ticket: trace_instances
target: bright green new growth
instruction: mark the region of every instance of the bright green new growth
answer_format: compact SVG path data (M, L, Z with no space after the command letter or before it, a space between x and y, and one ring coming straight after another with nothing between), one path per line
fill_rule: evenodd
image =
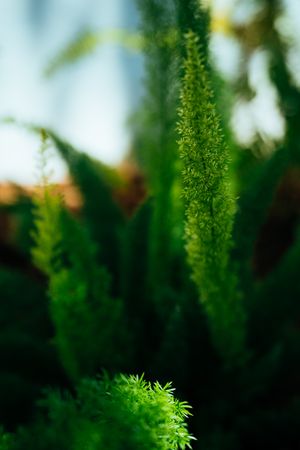
M189 32L186 38L187 53L181 98L179 133L180 137L180 151L183 162L183 193L186 204L186 234L188 259L193 271L193 278L198 288L200 297L208 316L214 342L229 365L237 363L243 356L245 343L245 319L235 274L231 271L229 257L232 244L232 231L235 208L235 203L230 191L229 181L227 175L229 154L222 133L219 119L212 101L212 93L204 64L200 52L198 39L193 32Z
M43 194L34 198L36 208L35 221L35 229L33 235L36 245L32 250L33 259L39 269L49 276L55 271L58 257L59 259L59 245L62 239L59 223L60 221L62 198L54 193L54 187L49 184L50 173L47 173L47 169L48 151L49 147L46 133L43 129L41 132L41 144L39 152L38 170L40 175L40 186Z
M114 449L129 448L168 450L185 449L189 444L191 439L184 420L190 415L189 408L186 402L180 402L173 397L174 390L169 383L163 387L157 382L152 385L141 377L119 375L112 381L106 377L102 383L92 380L83 382L79 391L79 395L88 407L88 401L98 403L94 405L103 426L103 448L110 448ZM104 429L113 430L123 430L122 434L106 433L105 437Z
M45 154L47 145L45 132L42 136L41 157L42 183L42 195L35 200L35 231L33 235L35 242L35 246L32 252L35 263L49 278L50 313L55 327L55 343L61 359L67 373L73 381L85 375L90 375L103 366L112 370L122 367L121 361L127 357L130 352L129 334L125 324L122 305L119 300L111 299L108 292L109 284L109 278L107 272L97 264L95 247L85 229L64 209L62 200L49 183L49 177L44 174L47 161Z
M137 376L126 376L121 374L112 379L105 375L103 379L85 379L80 382L76 390L76 397L66 394L50 391L47 396L40 404L47 413L48 419L42 418L34 423L31 428L19 431L12 446L7 448L13 450L42 450L58 448L62 450L105 450L137 449L142 450L176 450L190 448L190 443L193 437L189 435L185 421L190 414L189 405L174 398L170 383L163 387L158 383L152 384Z

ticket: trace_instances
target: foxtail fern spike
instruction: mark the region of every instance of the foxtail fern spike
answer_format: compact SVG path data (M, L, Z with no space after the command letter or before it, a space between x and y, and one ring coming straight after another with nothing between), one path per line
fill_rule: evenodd
M183 194L186 204L186 246L189 262L193 272L192 276L197 286L201 300L207 313L214 343L229 366L237 364L243 359L245 352L245 318L236 276L230 268L229 256L232 244L232 229L235 210L235 201L231 194L227 173L228 167L228 151L222 133L219 120L212 99L212 93L200 51L198 39L192 31L186 35L187 55L181 97L179 132L180 136L179 144L181 157L183 161Z
M40 131L41 142L38 161L38 169L40 177L40 194L34 198L35 210L34 214L35 222L35 231L32 233L35 245L32 251L32 255L34 262L38 268L48 276L55 272L59 261L59 248L62 237L60 232L59 225L61 212L62 200L54 191L54 187L49 183L50 175L47 171L48 153L48 136L44 130Z
M129 335L121 301L110 297L109 288L109 276L106 270L97 263L95 246L86 229L81 226L64 207L62 199L56 194L54 188L49 185L49 178L45 173L47 159L44 155L46 143L46 137L42 134L41 156L42 194L35 202L35 218L34 247L32 253L35 264L48 276L49 309L55 330L54 342L66 373L73 382L86 375L92 375L102 368L114 370L122 366L122 361L126 360L130 346L128 339Z

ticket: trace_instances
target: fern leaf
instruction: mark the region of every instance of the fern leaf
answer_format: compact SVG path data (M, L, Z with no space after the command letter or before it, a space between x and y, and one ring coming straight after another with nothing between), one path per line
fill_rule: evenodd
M219 120L212 102L212 93L199 47L198 38L191 32L186 36L187 54L181 99L179 131L180 135L180 152L183 162L183 194L186 204L186 234L188 259L192 269L194 280L198 287L200 298L209 317L213 340L229 365L241 359L245 351L245 317L235 274L230 268L229 256L232 244L231 236L235 209L235 201L231 194L227 173L229 156L223 137Z
M190 443L194 438L188 432L186 420L191 414L189 405L185 402L178 401L174 396L174 390L169 382L164 387L157 383L147 382L143 377L119 374L112 379L106 375L101 379L83 379L76 388L76 398L68 393L61 394L50 390L40 404L47 413L47 419L43 416L26 429L20 429L16 436L14 450L28 449L41 450L58 448L62 450L72 449L77 450L85 449L94 450L100 449L117 450L128 448L146 450L184 450L190 448Z
M63 207L62 199L55 194L55 190L48 185L48 179L44 177L43 195L36 201L35 224L33 257L36 263L45 273L49 279L50 312L55 328L55 343L60 355L62 363L71 379L75 380L84 375L90 375L96 372L101 367L112 370L122 366L122 361L126 360L130 350L128 339L129 335L124 319L122 303L118 300L111 299L108 290L109 286L107 272L97 264L95 247L88 234Z

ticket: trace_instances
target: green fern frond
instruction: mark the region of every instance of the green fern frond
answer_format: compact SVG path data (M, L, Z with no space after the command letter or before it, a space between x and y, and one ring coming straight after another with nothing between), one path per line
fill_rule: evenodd
M96 248L85 229L64 209L62 199L55 193L55 189L48 184L49 180L42 171L43 187L42 195L35 202L35 229L34 234L35 246L32 252L35 263L49 278L50 311L55 328L55 336L54 340L60 355L62 363L71 379L75 380L84 375L91 375L101 367L113 370L122 366L122 362L130 352L130 346L128 340L129 335L125 324L122 303L118 300L111 299L109 295L109 278L106 270L98 265L96 257ZM43 137L42 144L42 153L45 143Z
M231 194L227 172L229 155L222 133L219 119L212 101L212 92L200 52L198 37L191 31L186 37L187 55L181 98L179 133L180 133L180 152L183 163L183 194L186 204L186 234L188 259L193 272L193 278L198 287L200 298L208 315L214 343L230 365L242 358L245 351L245 318L236 276L230 267L229 255L232 247L232 230L235 211L235 201Z
M37 267L49 276L58 269L59 259L59 247L62 240L59 223L62 210L62 199L55 191L54 186L50 184L50 178L51 174L47 171L48 137L43 129L41 132L41 144L39 152L38 167L40 175L40 181L39 194L34 197L35 210L34 213L35 229L32 234L35 244L32 250L32 257Z
M185 402L178 401L173 394L174 390L169 383L162 387L159 383L150 384L143 377L119 375L112 379L106 375L101 379L83 379L77 388L76 398L67 393L62 395L56 392L50 391L45 399L40 402L43 409L47 411L49 420L43 418L36 422L31 428L22 430L17 434L15 450L39 450L59 448L61 450L73 449L78 450L84 449L95 450L101 449L118 450L127 448L145 450L182 450L190 448L190 443L194 438L188 433L186 420L190 413L190 406Z

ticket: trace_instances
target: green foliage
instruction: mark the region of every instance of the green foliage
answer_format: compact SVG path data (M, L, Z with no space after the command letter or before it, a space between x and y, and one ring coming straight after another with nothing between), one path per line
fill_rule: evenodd
M141 205L127 223L124 235L123 248L122 294L131 322L138 329L142 328L143 317L145 320L149 311L150 303L145 295L148 280L147 279L149 256L149 248L150 244L148 240L145 236L148 236L153 210L152 202L148 199Z
M98 260L107 267L113 278L114 286L118 285L120 274L120 263L121 253L120 249L121 243L122 233L124 225L124 216L120 208L116 203L112 190L114 187L118 187L123 184L118 175L111 169L87 156L87 155L76 150L70 145L60 139L57 135L52 132L48 132L58 151L67 164L71 175L74 181L79 188L84 200L83 209L83 216L85 217L87 226L90 230L91 236L97 245L98 249Z
M178 70L178 62L176 47L178 39L174 25L174 13L171 1L163 2L156 0L148 0L138 2L142 18L143 33L145 37L146 73L145 85L146 91L145 97L143 102L141 128L136 134L141 148L137 157L141 162L143 167L147 173L151 191L156 197L156 202L159 203L163 194L170 191L174 177L174 162L176 158L176 149L174 140L175 132L176 111L178 84L176 75ZM174 33L172 40L166 38ZM161 185L163 179L165 184L165 190Z
M231 195L229 182L227 177L228 163L228 151L223 138L219 120L211 100L212 96L211 90L199 49L198 38L192 32L187 35L187 58L185 64L185 72L181 97L180 122L179 128L180 136L179 144L183 163L183 193L186 203L186 227L187 249L190 264L193 271L193 278L198 287L200 297L210 319L213 338L217 346L230 364L242 357L245 351L245 319L236 277L229 263L229 255L232 244L232 230L235 207L235 202Z
M256 339L260 340L261 344L270 347L274 341L281 341L284 337L286 332L297 326L297 322L300 312L298 299L300 294L300 290L298 280L298 270L300 258L300 234L298 225L293 245L283 256L280 262L268 276L256 286L256 294L251 305L251 310L252 320L255 321ZM269 311L269 320L265 321L265 315L259 316L259 311L263 308L264 311ZM289 282L287 286L286 282L287 278ZM284 303L281 301L284 297Z
M12 441L11 436L3 431L4 430L0 428L0 450L9 450L11 449L11 445Z
M59 224L62 210L61 206L62 200L59 195L55 195L53 186L48 186L50 173L47 173L48 144L45 132L41 129L41 144L39 158L39 167L41 179L41 185L44 190L41 197L36 197L35 202L36 206L35 219L35 230L33 233L33 238L36 244L32 251L33 260L39 269L49 276L58 269L59 245L62 240L61 232Z
M178 29L181 36L180 43L181 49L181 53L186 57L186 50L185 41L184 37L187 32L192 31L199 37L201 37L202 47L202 52L205 64L208 57L208 35L209 15L207 11L205 11L201 4L198 0L173 0L175 7L177 23Z
M265 221L276 190L283 175L288 167L290 159L288 154L283 147L274 153L271 158L265 161L256 168L251 171L252 176L246 187L242 192L239 200L234 232L235 242L235 248L234 253L239 265L240 277L242 278L244 287L250 289L253 284L252 261L255 244L260 230Z
M228 112L234 103L234 89L243 95L248 81L242 82L243 74L234 88L218 78L209 65L208 14L200 9L197 0L140 0L141 34L131 36L145 52L145 96L134 119L135 146L131 156L140 166L149 192L131 217L125 216L115 199L117 191L128 187L117 169L110 168L80 152L51 132L42 131L41 168L42 186L34 201L34 214L32 218L31 201L3 207L16 227L12 242L5 242L0 249L0 261L6 268L0 270L0 399L0 421L11 434L0 432L0 450L129 449L161 450L184 449L193 443L186 428L187 405L175 399L168 380L173 380L179 399L187 399L193 406L192 431L199 439L192 448L217 450L284 449L293 450L299 447L300 354L298 269L300 252L299 221L299 110L297 88L290 83L285 51L274 25L279 3L262 1L262 14L254 18L249 31L238 25L239 41L251 39L245 45L249 53L262 29L268 37L276 37L265 45L271 56L272 79L280 95L280 103L287 125L287 138L270 158L257 158L258 139L250 150L241 152L226 126ZM83 204L74 214L67 210L47 172L47 135L66 162ZM86 34L57 60L57 66L72 62L97 46L102 39L118 40L126 37L114 33L97 38ZM28 259L29 235L26 231L34 222L34 268ZM275 234L274 247L278 245L280 256L272 261L273 250L264 234ZM32 406L46 386L48 392L35 412ZM121 373L146 373L151 383L139 377L117 375ZM267 258L268 270L262 274L257 270ZM97 379L103 370L111 374Z
M136 156L147 176L150 194L153 198L153 212L149 232L149 239L151 243L149 247L148 281L149 291L156 302L158 314L165 316L162 310L163 299L160 299L160 291L156 286L163 285L168 285L171 271L172 257L172 246L176 238L174 222L177 218L180 222L181 212L174 200L174 190L178 189L178 163L176 143L176 110L178 99L178 76L180 64L177 48L179 36L176 25L174 5L172 1L148 0L137 2L141 13L143 34L145 41L146 74L145 85L145 94L135 129L136 146L140 149Z
M78 450L84 448L91 450L102 449L117 450L121 449L170 450L185 449L190 446L191 437L188 432L185 421L190 414L187 403L179 401L173 397L173 389L170 384L163 387L156 383L152 385L141 377L119 375L112 379L106 376L101 380L97 379L86 379L81 381L76 391L76 398L66 393L62 395L56 392L49 392L46 398L41 402L41 406L47 410L48 419L41 417L29 430L21 430L18 434L12 449L44 450L57 448L61 450L68 449Z
M76 379L82 375L93 374L97 368L104 366L113 369L117 367L124 354L128 355L128 339L121 301L110 299L108 276L105 270L98 266L95 254L95 248L87 233L71 216L67 211L63 209L62 200L48 184L48 178L43 174L44 185L41 198L36 198L35 224L33 257L37 265L49 278L49 291L51 316L56 329L55 343L59 351L63 365L71 378Z
M0 269L0 322L1 326L0 335L0 352L1 356L0 363L0 423L12 430L17 422L28 420L35 402L40 392L41 387L45 384L59 384L64 377L58 359L54 350L48 341L53 337L53 330L47 312L47 304L43 281L36 277L36 273L22 273L20 269Z
M59 264L59 246L62 239L60 227L59 225L61 212L61 198L53 192L51 188L46 188L44 194L44 198L36 198L35 231L33 235L36 245L32 251L33 258L37 267L47 275L50 275L56 271Z

